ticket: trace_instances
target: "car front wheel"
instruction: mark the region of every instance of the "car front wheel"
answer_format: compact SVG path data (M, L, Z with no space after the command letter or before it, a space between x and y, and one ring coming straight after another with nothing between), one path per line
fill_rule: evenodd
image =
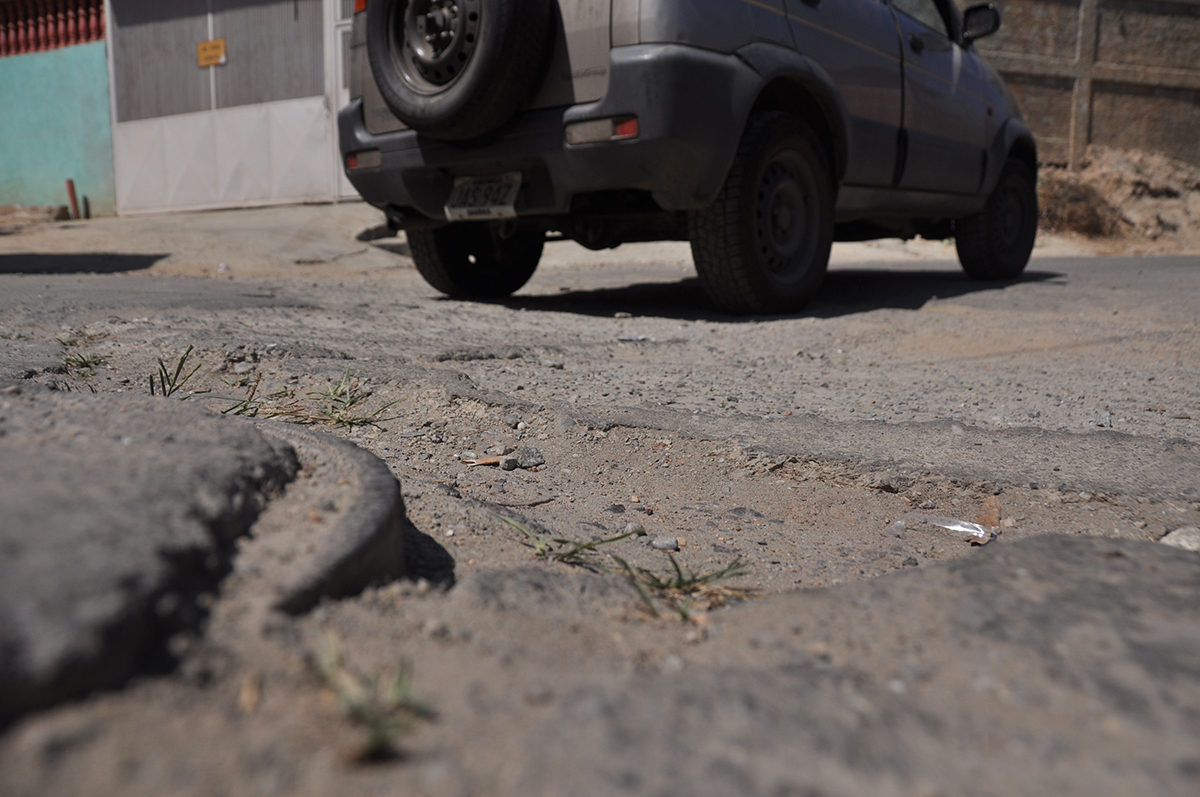
M1028 263L1036 237L1038 218L1038 209L1035 177L1029 166L1022 161L1010 158L1006 164L996 187L982 212L956 222L956 247L961 265L969 276L978 280L1011 280L1020 275Z
M741 141L727 180L712 206L689 214L689 235L698 276L709 298L721 309L737 313L793 312L803 308L818 292L827 268L833 234L833 183L824 149L812 129L795 115L771 111L752 118Z

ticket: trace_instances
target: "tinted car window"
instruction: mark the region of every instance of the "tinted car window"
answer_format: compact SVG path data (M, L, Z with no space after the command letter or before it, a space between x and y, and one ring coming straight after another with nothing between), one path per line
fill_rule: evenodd
M934 0L891 0L895 8L945 36L950 37L944 20Z

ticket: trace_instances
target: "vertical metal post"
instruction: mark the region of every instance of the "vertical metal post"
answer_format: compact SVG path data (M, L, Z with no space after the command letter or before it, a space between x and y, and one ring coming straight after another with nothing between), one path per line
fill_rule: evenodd
M209 77L210 99L210 111L215 112L217 107L216 71L214 66L208 66ZM215 24L212 0L208 0L207 7L207 32L209 41L213 40L215 36Z
M1095 62L1099 20L1098 10L1099 0L1081 0L1079 12L1073 100L1069 133L1069 150L1068 161L1069 169L1074 171L1080 168L1090 140L1092 101L1092 67Z

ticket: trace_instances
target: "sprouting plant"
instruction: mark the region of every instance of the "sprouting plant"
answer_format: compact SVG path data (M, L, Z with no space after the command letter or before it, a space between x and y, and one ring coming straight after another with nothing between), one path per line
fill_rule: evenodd
M236 402L220 412L223 414L256 417L261 409L261 403L255 399L262 375L258 373L246 396L242 398L212 394L206 397Z
M106 363L105 358L98 355L81 353L64 356L63 363L68 372L76 370L90 370Z
M433 720L436 712L415 696L411 664L402 661L390 678L381 673L366 674L353 670L346 665L336 635L327 634L315 654L310 657L309 665L314 677L335 695L344 714L351 722L364 728L366 735L355 756L360 761L380 760L395 756L394 740L411 730L418 720Z
M649 570L631 565L620 557L613 557L651 614L657 617L659 613L651 597L656 596L683 619L688 620L694 601L701 601L710 609L724 604L727 600L747 598L753 593L752 589L719 585L721 582L748 574L749 567L739 558L720 570L705 572L681 568L673 555L667 554L673 569L673 574L665 578Z
M535 557L586 568L595 572L611 572L594 555L598 553L598 547L631 537L633 533L627 533L612 537L585 542L581 542L539 534L530 529L526 524L500 514L493 513L498 518L522 535L524 544L533 549Z
M163 360L158 357L157 387L155 374L151 374L149 378L151 395L160 395L164 397L168 397L181 390L190 378L200 369L201 365L197 365L189 372L184 374L186 362L195 347L189 345L187 349L177 362L173 371L169 370Z
M65 347L79 347L100 339L107 338L107 333L92 333L84 331L75 333L78 337L56 337L56 341L61 345Z
M355 414L362 411L354 409L372 395L371 391L363 388L357 378L347 369L339 381L330 383L324 392L308 394L319 399L323 406L318 409L316 415L322 420L335 425L352 427L358 425L366 425L375 423L385 411L399 402L399 400L391 402L368 414Z

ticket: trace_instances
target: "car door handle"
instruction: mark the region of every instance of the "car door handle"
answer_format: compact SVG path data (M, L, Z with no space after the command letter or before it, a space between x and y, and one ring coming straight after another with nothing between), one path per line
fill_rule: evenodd
M910 46L914 53L920 54L925 48L925 43L922 37L912 33L909 40Z

